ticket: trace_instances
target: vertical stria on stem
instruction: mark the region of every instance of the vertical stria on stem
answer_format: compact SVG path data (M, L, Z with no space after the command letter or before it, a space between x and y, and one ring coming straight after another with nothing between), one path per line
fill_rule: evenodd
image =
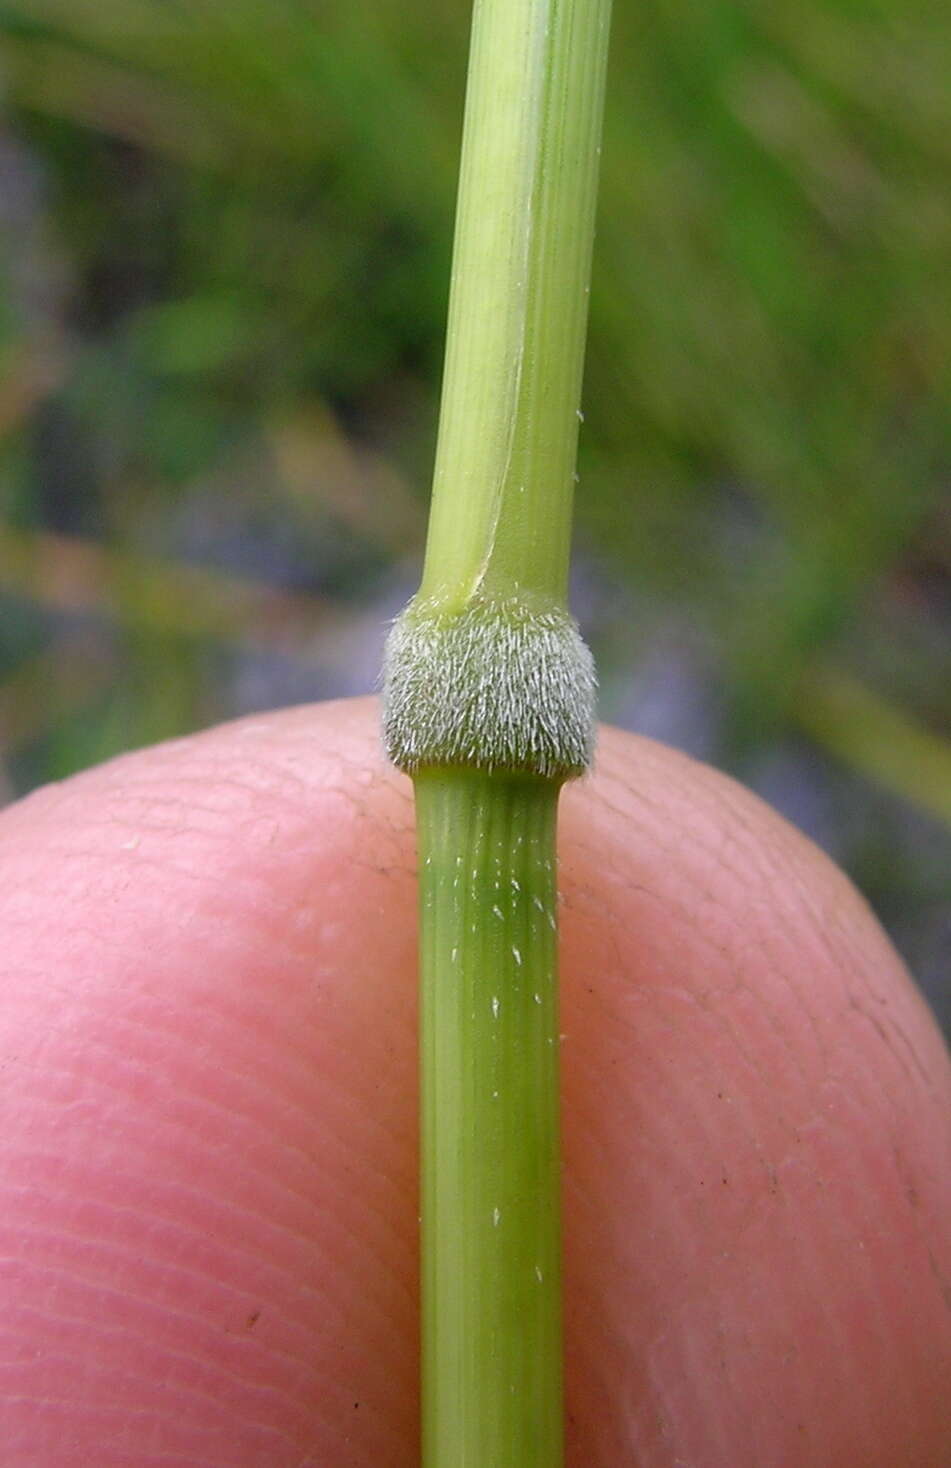
M445 368L429 533L421 589L390 631L384 665L384 735L390 757L415 780L420 869L423 1453L424 1468L559 1468L563 1458L557 1032L555 828L559 786L587 768L593 743L595 683L592 661L565 604L610 0L475 0Z
M561 1333L554 842L557 785L536 777L432 772L417 778L416 795L420 832L420 893L422 920L421 1065L424 1436L427 1463L552 1466L562 1458Z

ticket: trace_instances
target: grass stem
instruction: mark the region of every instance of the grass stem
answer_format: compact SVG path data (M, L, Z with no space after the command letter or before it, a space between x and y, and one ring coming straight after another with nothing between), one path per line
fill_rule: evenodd
M609 19L610 0L475 0L458 202L446 358L429 534L421 597L455 605L476 595L503 599L520 590L560 602L565 599Z
M554 841L557 786L549 780L433 770L416 778L422 924L421 1077L424 1443L427 1464L531 1465L541 1468L560 1462L562 1430L558 1123Z
M556 950L555 824L560 784L585 769L592 749L595 682L591 658L565 605L572 505L610 0L475 0L445 369L429 534L421 590L391 630L384 667L384 733L390 756L415 779L420 878L423 1455L424 1468L559 1468L563 1458Z

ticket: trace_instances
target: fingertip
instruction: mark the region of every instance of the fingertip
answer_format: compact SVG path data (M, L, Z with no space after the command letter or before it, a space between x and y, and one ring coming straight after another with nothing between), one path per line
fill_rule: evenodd
M145 1468L172 1458L209 1467L404 1464L417 1454L415 899L411 784L382 763L374 704L360 701L254 719L120 761L23 802L0 820L1 1052L6 1061L0 1148L7 1278L2 1436L7 1451L38 1468ZM565 791L561 824L566 1283L569 1463L842 1468L939 1468L950 1428L943 1386L951 1360L948 1238L951 1080L942 1041L879 927L843 876L772 812L725 778L652 743L606 730L595 776Z
M9 1061L1 1137L5 1258L3 1442L11 1461L61 1468L93 1461L105 1468L181 1460L196 1465L402 1464L416 1431L414 935L411 811L405 784L382 766L367 709L343 705L252 721L125 759L38 795L5 818L0 839L4 933L0 1048Z
M595 780L567 794L563 823L563 1072L566 1173L569 1397L576 1460L718 1464L940 1464L951 1427L943 1382L951 1357L947 1218L951 1212L951 1073L937 1029L875 920L841 873L775 813L727 779L660 746L607 730Z

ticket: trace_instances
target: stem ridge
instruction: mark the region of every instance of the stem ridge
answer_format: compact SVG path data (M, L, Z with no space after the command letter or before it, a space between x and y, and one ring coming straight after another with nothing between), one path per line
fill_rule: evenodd
M421 1132L423 1459L428 1468L560 1468L562 1461L561 1295L555 867L553 859L558 787L530 777L433 770L415 780L420 826L420 906L424 952L420 997L421 1055Z

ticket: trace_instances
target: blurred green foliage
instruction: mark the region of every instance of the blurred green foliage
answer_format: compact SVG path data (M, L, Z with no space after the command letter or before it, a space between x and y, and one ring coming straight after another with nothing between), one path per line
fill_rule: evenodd
M327 669L352 655L351 625L398 585L409 591L421 547L444 327L470 4L370 0L0 0L2 300L0 304L1 710L11 722L5 745L14 788L255 701L235 694L222 645L260 642L260 605L243 581L279 588L291 599L268 610L262 657L305 660L320 642L315 692L342 687ZM671 617L707 672L717 712L705 752L746 773L798 728L843 767L866 772L947 824L951 790L951 514L946 493L951 455L951 21L932 0L670 3L616 5L577 510L593 639L601 656L607 713L620 712L641 650ZM196 616L178 615L184 563L219 567L221 585L186 588Z

